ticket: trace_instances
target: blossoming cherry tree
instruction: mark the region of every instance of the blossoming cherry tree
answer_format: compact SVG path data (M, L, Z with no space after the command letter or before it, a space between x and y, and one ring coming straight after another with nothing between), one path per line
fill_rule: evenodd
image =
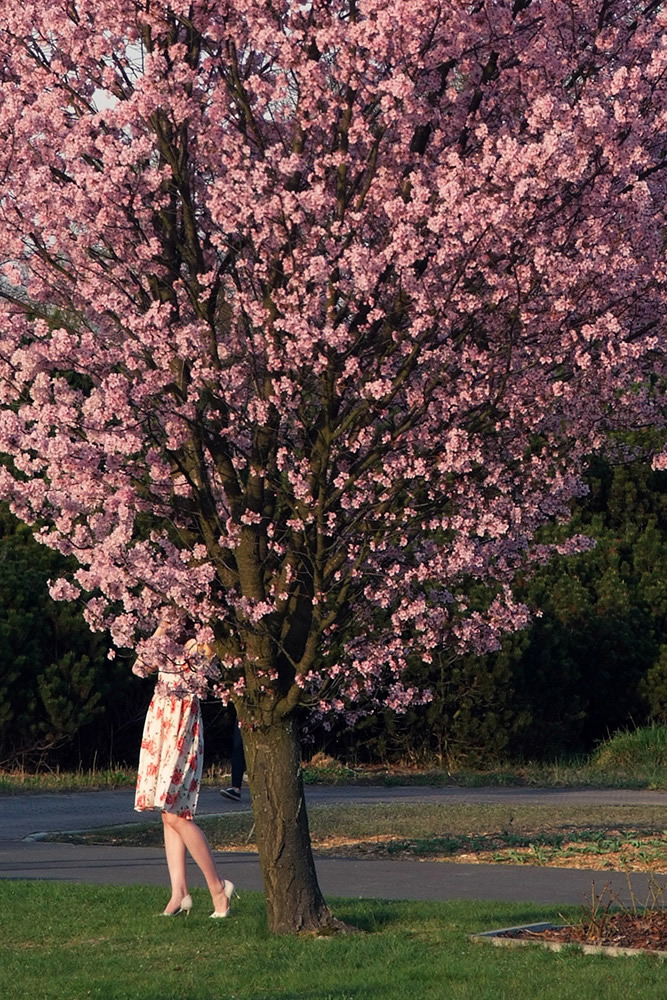
M319 928L333 921L317 887L303 799L296 715L302 710L355 712L373 696L398 711L426 695L404 681L408 654L428 661L435 649L486 651L528 619L509 588L517 570L549 555L534 535L582 490L582 460L616 428L664 424L665 218L667 15L662 4L627 0L432 0L309 0L153 0L142 5L131 0L5 0L0 25L0 243L4 273L0 291L0 493L45 543L75 557L79 569L51 586L54 598L83 601L88 622L153 665L183 652L167 634L151 638L158 622L193 623L198 640L216 643L217 667L203 660L188 682L234 702L242 724L270 928L280 932ZM485 584L487 603L467 599L471 580Z

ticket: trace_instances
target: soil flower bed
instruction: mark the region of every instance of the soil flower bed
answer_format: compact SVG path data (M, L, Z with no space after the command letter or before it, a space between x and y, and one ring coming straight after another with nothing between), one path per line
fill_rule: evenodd
M626 872L632 905L627 906L619 902L609 883L597 894L593 883L590 903L583 907L580 919L576 922L559 925L543 923L511 927L474 934L474 939L498 945L521 945L535 943L553 950L560 950L563 946L574 945L586 953L602 952L611 955L631 955L641 952L667 959L667 913L666 898L667 886L653 876L649 879L648 895L643 905L636 898L629 875Z
M600 947L645 950L667 953L667 911L662 910L639 914L628 912L608 914L601 920L583 921L579 924L545 928L540 930L533 930L526 928L505 931L497 936L508 939L527 940L567 944L592 945Z

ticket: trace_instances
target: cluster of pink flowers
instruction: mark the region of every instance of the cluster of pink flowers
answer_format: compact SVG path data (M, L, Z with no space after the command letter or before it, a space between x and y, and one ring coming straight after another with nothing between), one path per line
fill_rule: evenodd
M617 429L664 424L666 264L664 135L667 122L667 12L657 4L491 0L466 8L454 0L263 2L80 0L58 5L5 0L0 28L0 247L0 453L0 491L20 518L38 526L40 540L78 559L74 578L50 583L56 599L83 600L91 628L109 629L117 647L136 647L148 669L179 661L183 648L167 637L144 639L167 617L176 630L188 620L201 642L218 639L222 678L203 656L190 663L194 694L213 682L219 698L271 698L287 711L301 698L328 710L377 691L398 711L422 696L401 681L408 655L487 650L528 619L508 586L517 570L550 554L534 537L545 520L567 517L571 499L582 492L582 461ZM471 610L463 596L471 579L489 584L489 607Z

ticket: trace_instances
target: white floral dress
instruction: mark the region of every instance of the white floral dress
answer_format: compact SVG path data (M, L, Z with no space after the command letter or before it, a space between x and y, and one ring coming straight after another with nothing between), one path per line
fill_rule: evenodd
M196 809L203 766L203 734L200 703L198 696L179 687L180 674L160 671L154 694L147 713L141 746L134 809L140 811L156 809L192 819Z

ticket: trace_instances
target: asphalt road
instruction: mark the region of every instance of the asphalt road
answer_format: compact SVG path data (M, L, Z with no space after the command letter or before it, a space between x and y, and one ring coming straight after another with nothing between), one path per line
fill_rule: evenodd
M132 808L133 796L131 789L111 792L88 792L72 794L0 796L0 879L37 879L114 884L168 884L163 852L157 849L59 844L33 838L39 832L83 829L141 820ZM325 895L420 900L477 899L552 904L581 904L590 899L593 883L598 893L607 883L618 898L629 902L630 893L625 873L517 866L467 864L394 860L373 860L326 857L316 860L319 881ZM667 806L667 793L624 790L561 790L557 789L324 787L312 786L307 789L308 805L320 804L423 801L519 804L629 804ZM217 853L221 874L235 882L240 890L261 890L260 870L255 854ZM215 790L205 789L200 799L199 815L248 809L248 801L237 804L223 800ZM648 895L648 877L634 873L631 878L633 893L640 901ZM192 884L203 885L198 869L191 866Z

